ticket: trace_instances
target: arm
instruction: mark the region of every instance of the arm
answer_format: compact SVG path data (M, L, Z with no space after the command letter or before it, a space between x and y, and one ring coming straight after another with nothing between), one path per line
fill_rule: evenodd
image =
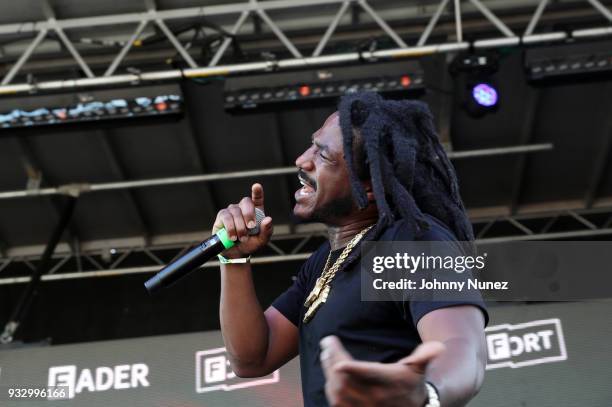
M426 380L434 384L439 392L442 406L463 406L476 395L482 384L486 361L486 352L484 332L484 319L481 311L474 306L465 305L438 309L428 313L418 322L417 327L423 342L436 341L442 342L447 349L428 364Z
M221 266L221 287L220 318L223 337L233 370L238 376L245 377L263 376L273 371L297 355L298 349L298 332L296 327L272 306L264 313L257 299L251 273L251 265L247 264L229 264ZM224 252L227 258L245 257L267 244L272 234L272 220L269 216L262 220L260 233L255 236L248 235L248 228L254 227L255 217L255 207L263 209L264 198L263 189L259 183L252 186L251 197L244 197L238 205L231 205L219 212L213 226L213 233L224 227L232 239L241 243Z
M266 375L275 370L297 355L298 351L298 329L274 307L269 307L264 313L257 299L251 275L250 265L222 265L220 316L222 333L233 370L239 377L254 377Z

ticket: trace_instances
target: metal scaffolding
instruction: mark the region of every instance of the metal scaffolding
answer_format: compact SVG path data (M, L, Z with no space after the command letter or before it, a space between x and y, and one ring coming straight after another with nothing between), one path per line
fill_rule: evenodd
M151 237L147 245L143 239L133 238L83 243L79 252L70 251L66 245L58 245L47 274L41 277L41 281L105 277L158 272L165 263L162 259L170 253L173 259L179 257L205 237L211 234L208 230L186 234ZM513 215L501 213L494 216L476 215L471 218L476 234L476 242L478 246L515 241L575 239L594 237L612 236L612 206L583 209L559 209L551 211L537 211L527 208ZM275 225L275 234L261 255L254 257L253 264L302 261L311 255L312 244L322 243L326 237L326 228L320 224L297 225ZM0 279L0 285L28 283L31 279L30 274L36 270L34 263L40 259L40 249L32 248L30 254L15 252L10 256L0 260L0 275L7 276ZM218 262L208 262L203 268L218 267ZM126 262L134 264L134 259L142 264L135 266L125 266ZM79 264L77 269L70 269L69 263ZM8 269L21 270L8 276ZM573 206L570 202L558 205Z
M241 171L170 177L162 178L101 183L94 184L90 183L69 184L53 187L0 192L0 200L32 197L37 196L61 195L76 196L85 193L139 188L170 185L197 183L233 179L273 176L292 174L297 173L297 167L289 167L271 168ZM461 151L447 152L449 159L459 159L500 155L530 153L551 150L554 146L550 143L536 144Z
M434 10L415 43L411 45L400 33L400 28L407 22L384 18L367 0L276 0L261 2L251 0L245 3L185 8L172 10L157 10L153 1L147 2L147 10L139 13L120 14L57 20L49 6L48 20L0 25L0 35L34 35L33 39L14 62L0 83L0 95L15 94L139 84L211 76L224 76L236 74L340 64L349 62L381 60L466 50L472 48L493 48L555 42L578 38L607 36L612 34L612 12L598 0L584 0L585 5L595 13L601 15L610 24L573 30L537 33L536 28L545 14L549 0L541 0L536 4L523 34L516 33L482 0L458 1L441 0ZM185 62L188 68L127 74L116 74L118 68L132 49L148 25L155 25ZM12 83L35 51L50 33L54 33L69 52L84 76L34 83ZM262 21L280 42L291 57L286 59L266 59L237 64L219 65L233 39L253 15ZM357 9L369 17L396 48L322 55L350 6ZM68 30L114 25L134 23L135 29L107 66L97 74L69 35ZM309 50L294 42L270 15L269 11L312 8L336 5L338 10L330 17L329 24L309 57ZM166 23L203 17L211 20L229 17L236 18L213 55L208 61L199 61L183 37L174 33ZM502 36L482 38L469 42L464 39L466 4L471 6L470 15L478 14L499 31ZM451 41L435 44L427 43L444 12L449 12L454 18L454 37ZM571 20L571 14L564 17Z

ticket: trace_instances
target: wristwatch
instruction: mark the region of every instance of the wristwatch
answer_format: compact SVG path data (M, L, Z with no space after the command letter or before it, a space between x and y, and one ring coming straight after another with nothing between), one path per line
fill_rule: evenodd
M427 396L428 398L426 403L423 407L439 407L441 406L438 393L437 390L434 385L428 382L425 382L425 384L427 392Z

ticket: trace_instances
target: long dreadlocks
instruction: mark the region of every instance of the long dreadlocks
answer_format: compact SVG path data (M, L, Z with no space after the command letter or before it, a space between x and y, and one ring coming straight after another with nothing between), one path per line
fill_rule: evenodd
M384 99L375 92L361 92L342 97L338 108L343 140L345 159L348 165L353 195L359 207L364 209L368 204L366 192L361 180L370 177L379 215L379 227L385 227L397 219L404 219L416 234L428 227L423 213L430 214L445 224L459 241L474 241L473 231L460 196L456 174L435 133L431 112L425 103L411 100L392 101Z

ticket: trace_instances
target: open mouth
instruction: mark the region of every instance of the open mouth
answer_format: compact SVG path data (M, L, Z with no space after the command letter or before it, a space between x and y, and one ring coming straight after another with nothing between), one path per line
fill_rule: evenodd
M309 177L301 171L298 174L298 178L302 187L299 191L298 191L300 195L309 195L315 192L316 190L316 183L309 179Z

